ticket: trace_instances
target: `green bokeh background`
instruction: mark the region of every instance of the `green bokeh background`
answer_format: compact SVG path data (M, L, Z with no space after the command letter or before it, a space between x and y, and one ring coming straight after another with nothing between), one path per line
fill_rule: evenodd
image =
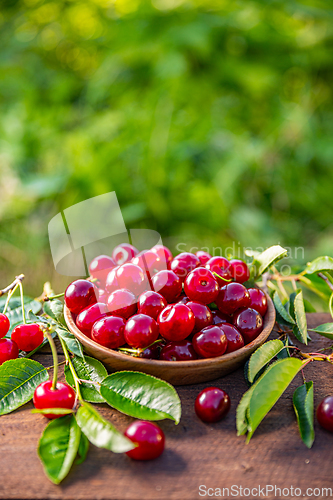
M68 280L54 272L48 241L47 226L51 218L63 209L88 198L111 191L116 191L127 227L156 229L173 250L178 242L204 247L226 247L234 243L254 247L265 247L274 243L305 248L304 261L322 254L333 255L333 123L332 100L333 63L333 11L331 1L154 0L149 2L134 0L19 0L2 0L0 15L0 270L2 287L19 272L26 272L29 293L39 294L43 281L51 279L57 292Z

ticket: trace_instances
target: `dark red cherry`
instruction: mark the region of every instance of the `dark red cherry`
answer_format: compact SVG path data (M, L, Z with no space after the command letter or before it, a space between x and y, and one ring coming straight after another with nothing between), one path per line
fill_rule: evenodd
M126 289L119 289L110 294L108 301L108 310L112 315L121 316L125 318L129 318L131 316L136 313L137 307L137 300L134 294L130 291Z
M266 314L268 305L267 304L267 298L265 293L261 289L257 288L249 288L248 290L250 297L250 305L249 307L256 310L263 316Z
M183 283L185 280L187 275L194 269L200 265L200 261L198 257L191 253L187 252L183 252L178 255L172 260L171 265L171 269L181 280Z
M321 426L325 429L330 432L333 432L333 396L326 396L321 402L317 408L316 415L318 421Z
M173 271L168 270L158 272L152 279L152 283L155 291L162 295L166 299L168 303L174 302L180 295L182 291L182 283L180 279Z
M109 313L108 306L103 303L96 303L80 312L76 319L76 325L83 333L89 337L91 336L91 331L93 324L101 318L105 316Z
M214 275L214 276L221 287L226 284L226 280L230 280L232 276L229 269L230 267L230 262L226 258L217 256L211 258L206 264L206 268L210 270L213 273L215 273L219 276Z
M243 308L236 311L233 317L233 323L242 335L246 344L250 343L252 341L260 334L263 328L263 321L261 315L256 310L249 308Z
M10 322L8 318L5 314L0 313L0 338L3 338L8 333L10 326Z
M221 389L214 387L208 387L199 393L196 399L195 404L195 411L197 415L201 420L205 422L214 423L220 421L228 412L230 408L230 399L227 393Z
M123 288L131 291L134 295L138 296L145 291L150 288L149 285L146 273L138 266L134 264L130 263L126 263L118 268L116 272L117 279L120 288Z
M129 457L135 460L149 460L157 458L162 454L165 444L165 437L163 432L155 423L144 421L135 421L125 430L125 436L138 446L132 450L131 450L126 453Z
M195 351L191 342L187 340L181 340L183 341L171 342L167 343L162 349L160 355L160 359L166 361L185 361L197 359L197 355Z
M195 334L192 341L195 350L197 354L205 358L217 357L223 355L226 351L228 342L225 334L218 325L212 325Z
M128 243L123 243L114 248L113 252L112 253L112 257L115 262L119 266L128 262L139 253L139 252L135 247Z
M110 349L115 349L125 344L124 332L126 321L123 317L117 316L105 316L94 323L91 333L91 338L96 342Z
M31 324L22 324L15 327L11 335L11 339L15 342L19 349L24 351L29 352L37 348L43 342L44 336L43 331L38 324L33 323Z
M195 320L195 325L192 333L195 333L212 324L213 320L212 312L210 310L206 305L199 302L194 301L190 301L185 304L192 310Z
M160 353L160 344L154 344L154 345L146 347L143 351L140 352L139 356L140 358L151 359L159 359Z
M250 271L246 263L241 260L236 259L232 259L230 262L230 273L236 282L243 283L249 280L250 276Z
M45 381L36 387L33 398L33 403L36 409L49 409L54 408L73 409L75 403L76 397L75 393L71 386L66 383L57 381L56 390L52 390L52 380ZM61 415L51 414L43 415L49 419L53 419L61 417Z
M232 317L225 314L218 310L214 310L216 311L212 311L212 324L217 325L224 324L222 323L227 323L232 324Z
M110 257L106 255L101 255L94 258L91 262L89 266L89 270L91 278L97 279L100 286L104 287L106 280L108 274L116 265L115 261Z
M167 306L167 302L165 298L160 294L156 292L151 291L147 291L140 295L138 303L138 313L145 314L152 317L156 321L161 311Z
M225 314L231 315L235 311L240 308L245 307L249 307L250 303L250 296L246 288L242 284L233 282L226 285L222 287L216 300L216 303L219 310Z
M190 272L186 278L184 286L184 290L186 295L193 301L198 301L203 303L208 304L214 301L217 297L219 293L219 286L216 280L211 272L207 269L203 267L198 267Z
M227 349L225 352L226 354L237 350L244 346L244 340L241 334L237 329L236 327L231 324L226 323L224 324L220 324L219 326L226 336L228 342Z
M66 289L64 298L66 305L71 312L75 314L79 314L82 310L91 305L97 302L98 292L97 288L94 284L87 280L81 279L72 282Z
M151 250L157 254L162 262L166 264L165 268L169 269L170 267L171 262L173 258L171 251L169 249L163 245L155 245Z
M205 266L206 264L212 257L208 252L202 251L200 250L196 252L196 255L199 259L202 266Z
M183 340L191 334L195 325L195 319L192 310L184 304L177 303L173 305L168 305L160 314L158 318L158 322L161 336L166 339L172 341L178 341Z
M17 345L13 340L5 338L6 339L0 339L0 365L6 361L18 358L19 354L19 349Z
M155 320L149 316L142 314L138 314L133 316L127 321L124 332L125 339L128 345L135 348L144 348L156 341L159 335L159 329L157 324Z

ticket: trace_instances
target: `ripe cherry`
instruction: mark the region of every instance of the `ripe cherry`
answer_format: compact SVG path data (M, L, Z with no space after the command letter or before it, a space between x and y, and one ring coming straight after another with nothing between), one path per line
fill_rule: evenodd
M138 313L145 314L152 317L156 321L161 311L167 306L167 302L165 298L160 294L156 292L151 291L147 291L140 295L138 303Z
M108 308L110 312L113 315L121 316L125 318L129 318L131 316L136 313L137 308L136 299L135 295L130 291L126 289L119 289L110 294L108 301Z
M213 318L212 313L209 308L205 305L199 302L194 301L190 301L185 304L192 310L195 320L195 325L192 333L195 333L212 324L213 322Z
M155 291L162 295L166 299L168 303L174 302L180 295L182 291L182 283L179 277L172 271L167 270L158 272L152 279L152 283Z
M96 303L80 312L76 319L76 325L86 336L91 337L91 330L94 323L101 318L105 316L109 313L108 306L103 303Z
M256 310L263 316L266 314L268 305L267 304L267 299L266 295L263 290L262 290L258 288L249 288L248 290L250 297L250 305L249 307Z
M212 324L217 325L224 324L222 323L227 323L232 324L232 317L225 314L218 310L214 310L216 311L212 311Z
M193 301L199 301L205 304L208 304L214 301L217 297L219 293L219 286L216 280L211 272L203 267L198 267L190 272L186 278L184 286L184 290L186 295Z
M151 250L147 250L139 254L131 260L132 263L139 266L144 272L149 274L151 277L158 272L162 270L166 270L167 268L166 262L162 260L159 255Z
M231 276L235 279L235 281L239 283L243 283L249 280L250 276L250 272L248 267L246 263L241 260L236 259L232 259L230 262L230 272Z
M197 355L195 351L191 342L187 340L181 340L183 341L170 342L163 347L160 354L160 359L166 361L185 361L197 359Z
M0 365L6 361L11 359L15 359L18 358L19 354L19 349L17 345L13 340L9 339L0 339Z
M115 262L119 266L128 262L140 252L135 248L135 247L128 243L123 243L114 248L113 252L112 253L112 257Z
M24 351L29 352L33 350L39 346L43 341L44 336L43 332L41 328L38 324L33 323L31 324L22 324L15 327L11 335L11 339L16 343L19 349Z
M191 309L184 304L177 303L173 305L168 305L160 314L158 318L158 322L161 336L170 341L178 341L183 340L192 333L195 325L195 318Z
M196 252L196 255L199 259L202 266L205 266L206 264L212 257L208 252L202 251L200 250Z
M221 329L225 334L228 342L227 349L225 352L226 354L237 350L244 346L244 340L241 334L237 329L236 327L231 324L224 323L226 324L220 324L219 326Z
M115 261L110 257L106 255L101 255L94 258L91 262L89 266L90 277L97 279L99 284L104 287L106 280L108 274L116 265Z
M149 460L157 458L162 454L165 444L165 437L163 432L155 423L144 421L135 421L125 430L125 436L138 446L132 450L131 450L126 453L129 457L135 460Z
M55 391L52 388L52 381L48 380L49 381L44 382L37 386L34 393L33 399L33 403L36 409L49 409L54 408L73 409L75 403L76 397L75 393L71 386L66 383L61 382L57 382ZM43 415L49 419L53 419L61 417L61 415L51 414Z
M120 288L120 285L119 285L116 273L120 266L116 266L118 267L115 267L108 273L105 286L106 290L109 294L115 291Z
M8 333L10 326L10 322L8 318L5 314L0 313L0 338L3 338Z
M159 329L157 324L155 320L149 316L142 314L138 314L133 316L127 321L124 332L125 339L128 345L132 347L139 348L144 348L156 341L159 335Z
M117 268L116 274L117 280L120 288L128 289L135 295L139 295L149 288L149 285L146 274L141 268L140 266L131 263L127 263Z
M206 268L210 270L212 273L216 273L218 276L214 275L220 286L222 286L226 284L225 280L230 280L232 276L230 272L230 262L224 257L217 256L211 258L206 264Z
M316 414L317 419L320 425L325 429L330 432L333 432L333 396L327 396L322 400L317 409Z
M229 315L238 309L244 307L249 307L250 303L250 296L246 288L241 284L233 282L226 285L222 287L216 301L219 310L224 313Z
M212 325L195 334L192 341L195 350L197 354L205 358L216 357L223 355L226 351L228 342L225 334L218 325Z
M195 411L197 415L201 420L205 422L214 423L220 421L228 412L230 408L230 399L227 393L221 389L214 387L208 387L199 393L196 399L195 404Z
M157 254L161 260L162 262L166 264L165 267L169 269L170 267L171 262L173 258L171 251L166 247L163 245L155 245L151 250Z
M97 302L98 293L98 289L94 284L87 280L80 279L71 283L67 288L64 296L66 305L72 313L77 314L87 307Z
M109 294L105 291L107 290L99 289L98 290L98 302L106 304Z
M126 324L126 320L122 317L118 316L105 316L94 323L91 332L91 338L96 342L110 349L115 349L125 344L124 329Z
M200 261L198 257L191 253L187 252L183 252L176 256L171 263L171 269L181 280L183 283L185 280L187 275L194 269L200 265Z
M160 353L160 344L154 344L154 345L146 347L145 349L141 351L138 357L146 359L159 359Z
M263 321L261 315L256 310L249 308L243 308L235 312L233 318L233 323L242 335L246 344L252 341L259 335L263 328Z

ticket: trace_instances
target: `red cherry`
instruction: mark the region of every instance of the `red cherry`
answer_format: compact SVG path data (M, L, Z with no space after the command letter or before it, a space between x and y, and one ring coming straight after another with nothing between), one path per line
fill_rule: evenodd
M154 344L154 345L146 347L139 355L140 358L151 359L159 359L160 353L160 344Z
M152 279L152 283L155 291L162 295L169 303L175 301L180 295L182 291L182 284L180 278L172 271L167 270L158 272Z
M106 290L109 294L115 291L120 288L117 277L116 273L120 266L117 266L112 269L107 276L105 286Z
M139 266L142 270L152 276L158 272L162 270L166 270L167 268L166 262L161 259L158 254L150 250L146 250L146 251L138 255L132 259L132 263Z
M83 279L79 279L71 283L67 288L65 292L65 303L68 308L72 313L77 314L87 307L97 302L98 293L98 289L94 284L89 281Z
M10 322L8 318L5 314L0 313L0 338L3 338L8 333L10 326Z
M156 321L161 311L167 306L167 302L165 298L160 294L152 291L148 291L140 295L138 303L138 312L152 317Z
M226 353L234 352L244 346L244 340L241 334L237 329L236 327L231 324L230 324L224 323L226 324L220 324L219 326L226 336L228 342L227 349L225 352Z
M135 295L130 291L126 289L119 289L110 294L108 301L108 308L110 312L114 315L121 316L125 318L129 318L131 316L136 313L137 308L136 299Z
M259 335L263 328L263 321L261 315L256 310L249 308L244 308L237 310L233 317L233 323L242 335L246 344L250 343L252 341Z
M119 266L128 262L134 257L138 254L138 250L135 247L128 243L123 243L114 248L113 252L112 253L112 257L115 262Z
M250 297L250 306L251 308L256 310L263 316L266 314L268 305L267 304L267 299L266 295L263 291L263 290L256 288L249 288L248 290Z
M216 357L223 355L227 349L227 339L225 334L218 325L212 325L195 334L192 341L195 351L201 356L205 358Z
M11 335L12 340L16 343L19 349L24 351L29 352L33 350L39 346L43 341L44 335L42 330L38 324L22 324L15 327Z
M150 288L145 272L137 265L130 263L126 263L118 268L116 272L117 279L120 287L131 291L135 295L139 295L145 291Z
M219 310L225 314L229 315L238 309L244 307L249 307L250 303L250 297L249 293L245 287L239 283L232 282L222 287L216 301Z
M317 419L320 425L325 429L330 432L333 432L333 396L327 396L322 400L317 409L316 414Z
M151 250L157 254L162 262L166 264L165 267L169 269L170 267L171 262L173 258L171 251L166 247L163 245L155 245Z
M236 259L232 259L230 262L230 271L231 275L235 280L236 282L243 283L249 280L250 276L250 271L246 263L241 260Z
M181 280L183 283L185 280L187 275L194 269L200 265L200 261L198 257L191 253L187 252L183 252L176 256L171 263L171 269Z
M98 302L106 304L109 295L106 291L102 289L98 289Z
M19 354L19 349L17 345L13 340L9 339L0 339L0 365L6 361L11 359L15 359L18 358Z
M205 304L208 304L214 301L217 297L219 293L219 288L218 284L213 275L209 270L202 267L198 267L189 273L185 280L184 289L186 295L193 301L199 301Z
M206 268L210 270L213 273L215 273L219 276L213 275L216 279L220 286L222 286L226 284L225 280L230 280L232 276L231 276L229 268L230 268L230 262L226 258L217 256L211 258L206 264Z
M156 341L159 335L159 331L158 326L155 320L151 317L144 314L138 314L133 316L127 321L124 332L125 339L127 343L132 347L139 348L144 348Z
M170 342L163 347L160 354L160 359L166 361L182 361L193 360L197 359L197 355L193 347L191 342L187 340L183 340L176 342Z
M80 312L76 319L76 325L83 333L89 337L91 336L91 330L94 323L101 318L107 315L109 311L107 305L103 303L97 303L91 306Z
M94 258L91 262L89 266L90 277L97 279L101 286L105 286L106 278L109 273L116 265L115 261L110 257L106 255L101 255Z
M212 257L208 252L202 251L200 250L196 252L196 255L199 259L202 266L205 266L206 264Z
M44 382L37 386L34 393L33 399L33 403L36 409L62 408L65 409L73 409L76 399L76 395L72 387L65 383L57 381L56 390L52 390L52 381L48 380L49 381ZM61 417L61 415L49 414L43 415L49 419L53 419Z
M159 314L158 321L161 336L170 341L178 341L183 340L191 334L195 325L195 319L192 310L184 304L177 303L173 305L169 305Z
M207 306L199 302L194 301L190 301L185 304L192 310L195 320L195 325L192 333L195 333L212 324L213 320L212 312L210 310Z
M162 454L165 444L165 437L163 432L155 423L144 421L135 421L125 430L125 436L138 446L132 450L131 450L126 453L129 457L135 460L149 460L157 458Z
M125 344L124 331L125 326L126 322L124 318L119 316L105 316L94 323L91 332L91 338L97 343L106 347L110 349L115 349Z
M232 318L229 316L223 313L218 310L214 310L216 311L212 311L212 315L213 319L212 324L217 325L223 324L226 323L232 324Z
M214 387L208 387L199 393L196 399L195 404L195 411L197 415L201 420L205 422L214 423L220 421L228 412L230 408L230 399L227 393L221 389Z

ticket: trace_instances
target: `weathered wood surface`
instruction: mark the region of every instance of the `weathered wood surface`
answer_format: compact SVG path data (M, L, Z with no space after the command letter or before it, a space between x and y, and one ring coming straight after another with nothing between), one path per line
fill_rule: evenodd
M207 498L199 495L199 486L204 484L208 488L229 488L233 485L245 488L272 485L278 488L302 488L302 498L311 498L306 493L307 488L333 488L332 472L333 456L333 435L323 430L315 422L316 440L312 449L308 450L300 440L292 406L292 393L294 388L303 383L300 375L262 423L249 444L245 445L245 438L235 436L235 409L246 387L241 368L232 374L214 381L213 385L226 389L232 400L231 411L224 420L216 424L204 424L195 417L193 405L198 392L212 383L177 388L182 402L183 414L180 424L176 426L170 421L163 421L159 424L166 434L166 450L160 458L151 462L134 462L127 457L96 448L91 445L86 462L75 467L60 486L55 486L45 477L36 452L38 440L47 422L43 416L31 414L32 404L28 404L12 414L0 417L0 499L44 499L169 500L181 500ZM324 396L333 392L333 366L323 363L312 363L306 370L307 380L314 380L316 406ZM122 431L133 420L104 405L100 405L101 413ZM314 340L306 350L313 351L332 344L329 340L311 333ZM310 327L332 320L328 314L309 314L308 319ZM41 354L35 357L48 367L52 364L50 354ZM296 498L291 496L285 496L277 490L261 498ZM236 498L230 494L225 491L224 498ZM324 492L316 498L329 498ZM246 497L255 498L255 493Z

